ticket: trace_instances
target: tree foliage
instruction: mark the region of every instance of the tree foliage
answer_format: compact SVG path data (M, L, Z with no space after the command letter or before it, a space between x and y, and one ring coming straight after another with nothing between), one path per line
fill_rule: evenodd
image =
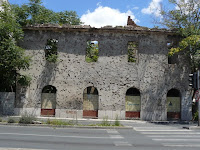
M87 42L86 55L86 62L97 62L98 58L99 49L98 45L98 41L89 41Z
M189 57L191 61L192 69L195 70L198 66L200 61L200 57L196 57L199 55L200 47L200 0L169 0L174 6L174 10L162 11L162 17L163 15L162 21L163 19L162 24L166 26L171 29L176 29L178 34L183 38L180 42L178 47L174 47L170 49L169 55L172 55L180 51L184 50Z
M24 50L18 46L17 45L17 41L18 41L22 38L23 34L20 24L17 23L13 12L8 5L9 4L3 3L3 9L0 13L0 64L0 91L11 91L15 86L16 78L18 74L17 71L21 69L26 69L29 67L30 57L26 56L25 55Z
M67 11L55 12L44 7L41 0L29 0L29 2L28 4L24 4L20 6L18 5L11 5L12 8L15 12L17 16L17 21L23 26L31 24L42 24L46 23L57 24L64 24L77 25L81 24L80 18L78 16L75 11Z

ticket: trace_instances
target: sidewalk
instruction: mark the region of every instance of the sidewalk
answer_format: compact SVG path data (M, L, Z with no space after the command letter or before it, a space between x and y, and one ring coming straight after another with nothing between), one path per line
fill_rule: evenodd
M98 128L117 128L117 126L110 126L106 127L98 126L91 126L91 124L99 124L106 120L107 121L111 123L113 123L117 120L103 119L97 119L77 118L79 119L73 118L65 118L47 117L37 117L37 120L40 121L44 121L44 122L48 120L48 119L53 120L71 121L74 121L72 122L76 125L71 127L77 127ZM131 128L135 125L133 124L144 124L148 123L164 125L171 124L176 124L183 125L183 128L191 130L200 130L200 128L198 125L197 127L197 122L183 121L151 121L133 120L119 120L120 124L121 124L125 127L118 127L121 128ZM8 120L8 118L14 118L17 120L22 116L13 116L5 117L6 116L2 117L1 116L2 120ZM27 126L51 126L52 128L52 125L40 124L31 124ZM11 124L14 125L20 125L18 124ZM1 124L6 124L4 123L0 123ZM10 123L9 125L11 125ZM68 125L67 127L69 127ZM81 125L83 126L80 126Z

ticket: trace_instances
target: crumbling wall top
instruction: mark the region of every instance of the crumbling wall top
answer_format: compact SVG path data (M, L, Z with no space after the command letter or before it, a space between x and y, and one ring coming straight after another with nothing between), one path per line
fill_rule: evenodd
M164 28L161 29L157 28L150 28L138 26L137 25L135 26L127 25L129 26L118 26L114 27L110 26L106 26L99 28L92 27L89 25L70 25L66 24L62 25L54 24L38 24L36 25L29 25L25 27L22 28L25 30L45 30L62 31L75 31L87 32L91 31L114 32L131 32L131 31L144 33L147 32L147 33L152 32L173 34L176 33L172 30L168 30Z

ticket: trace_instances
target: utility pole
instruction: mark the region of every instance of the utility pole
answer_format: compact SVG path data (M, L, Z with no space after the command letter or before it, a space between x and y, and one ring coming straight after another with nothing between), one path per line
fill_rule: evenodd
M199 80L200 76L199 77L200 73L199 69L198 68L197 75L197 87L199 93L200 91L200 87L199 82L200 78ZM200 100L198 100L198 126L200 126Z
M200 102L199 97L200 91L200 69L199 67L198 71L191 74L189 74L190 79L188 80L190 81L189 86L190 86L195 90L193 91L197 90L199 92L195 92L195 95L196 93L198 98L196 99L195 99L198 105L198 126L200 126Z

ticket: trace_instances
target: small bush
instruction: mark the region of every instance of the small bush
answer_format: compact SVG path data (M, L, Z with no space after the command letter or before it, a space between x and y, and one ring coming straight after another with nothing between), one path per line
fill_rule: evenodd
M106 117L108 116L104 117L102 123L99 125L104 126L111 126L110 122L108 121L108 117Z
M51 122L49 118L48 118L46 122L46 124L51 124Z
M16 121L12 118L8 118L8 121L6 122L11 123L15 123Z
M25 113L25 114L20 117L19 122L19 123L24 124L32 124L34 120L36 120L35 116L30 114Z
M114 126L121 126L120 122L118 118L118 117L117 115L114 123Z
M54 54L50 54L52 55L48 55L46 59L47 59L47 61L54 63L56 63L58 60L58 55Z
M194 121L198 121L198 112L197 110L194 114L193 119Z
M1 117L0 120L1 123L3 121Z

